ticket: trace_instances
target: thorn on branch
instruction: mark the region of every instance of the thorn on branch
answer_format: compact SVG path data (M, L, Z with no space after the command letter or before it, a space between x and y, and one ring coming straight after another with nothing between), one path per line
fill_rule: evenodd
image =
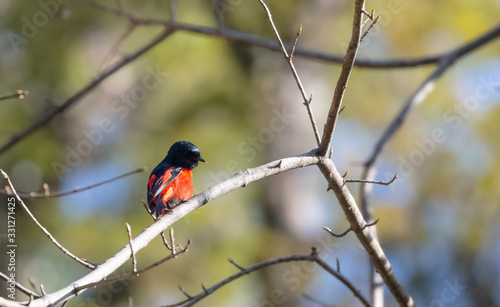
M188 299L192 299L194 297L190 296L180 285L178 286L180 290Z
M203 284L201 284L202 288L207 295L211 294L212 292L207 290Z
M330 148L329 157L329 159L331 159L333 154L333 148Z
M345 105L341 107L338 114L340 115L345 109L346 109L347 105Z
M246 268L243 267L234 262L231 258L228 258L228 261L235 266L240 270L244 272L246 271Z
M319 255L318 254L316 247L312 246L314 247L311 247L311 256L315 258Z

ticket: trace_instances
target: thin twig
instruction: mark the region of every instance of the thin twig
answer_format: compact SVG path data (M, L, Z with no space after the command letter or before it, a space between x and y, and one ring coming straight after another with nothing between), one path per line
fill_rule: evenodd
M299 90L301 94L305 105L309 115L313 130L318 146L320 145L320 138L316 123L313 114L312 110L310 106L312 99L312 93L309 99L299 77L295 67L292 60L292 52L295 53L295 46L302 30L302 26L300 27L295 40L291 48L291 55L288 54L285 46L274 23L271 13L269 9L263 0L258 0L264 9L266 13L268 19L270 23L279 45L282 53L289 66L294 77Z
M182 293L186 296L188 300L191 300L193 297L188 294L181 286L178 286L178 287Z
M353 28L350 42L344 58L340 75L337 82L325 125L324 128L318 154L321 156L325 156L329 150L342 102L354 63L360 42L362 27L362 11L364 7L365 0L356 0L355 3L353 23Z
M339 234L334 233L331 229L327 227L324 227L322 228L333 236L337 238L339 238L343 237L349 233L351 231L353 231L352 227L350 227L345 231L343 233ZM370 227L375 225L378 223L379 219L377 219L377 220L371 223L366 223L365 226L361 227L360 229L362 230L368 227Z
M32 134L34 132L48 124L54 117L63 112L75 103L79 101L106 79L113 74L129 63L133 61L146 52L161 42L175 32L175 29L169 28L165 28L159 35L133 53L124 57L114 65L94 79L87 85L64 102L59 106L50 109L33 124L24 130L11 136L10 140L0 146L0 155L4 153L9 149Z
M164 306L165 307L169 307L182 306L187 307L195 304L216 291L223 286L243 276L272 265L297 261L305 261L316 262L321 267L345 284L362 303L366 306L370 306L367 301L359 291L341 274L335 271L331 272L332 269L323 261L318 256L314 248L313 251L310 255L294 255L286 257L271 259L261 262L247 268L236 265L234 261L230 260L231 263L237 267L240 271L236 274L232 275L209 288L202 287L203 291L194 296L189 295L180 287L181 290L188 299L176 303Z
M11 181L9 176L1 168L0 171L5 179L6 179L11 189L19 203L26 212L35 223L42 231L51 241L55 245L59 248L62 252L89 269L95 269L97 265L86 260L80 258L74 255L61 245L43 225L38 221L25 204L21 198L17 193L14 186Z
M100 69L101 73L105 70L104 68L107 61L118 52L119 45L127 38L132 34L137 25L133 23L130 23L124 32L117 40L110 49L102 61L101 67Z
M244 271L246 270L247 269L239 265L230 258L228 258L228 261L240 270L243 271Z
M298 30L296 34L296 36L294 42L293 42L291 47L289 57L291 61L293 59L293 55L299 38L302 32L302 25L300 25Z
M173 248L168 242L168 241L165 236L164 232L162 232L160 233L163 243L168 250L172 251L173 249ZM158 220L157 219L155 215L149 208L147 204L142 199L142 203L144 207L147 211L154 221Z
M132 236L131 229L130 225L126 222L126 227L128 235L130 250L131 250L132 264L132 273L136 273L138 276L137 271L137 262L135 254L132 243Z
M314 298L308 294L304 293L302 295L305 299L317 304L324 307L336 307L336 305L330 304L323 302L320 301Z
M0 101L3 100L5 100L13 98L24 99L29 93L29 91L19 89L21 90L18 90L13 93L1 96L0 97Z
M369 27L364 33L361 37L360 40L360 44L366 36L367 36L370 31L378 21L380 17L379 15L378 17L374 19Z
M392 179L388 182L382 181L378 181L359 179L361 180L353 179L348 179L344 181L347 183L367 183L385 185L389 185L393 183L398 177L398 176L397 172Z
M170 227L170 241L171 251L174 256L176 256L176 248L175 243L174 232L173 227Z
M169 260L174 259L176 255L171 255L168 256L145 267L134 272L133 271L128 273L116 276L112 278L106 279L84 285L75 287L75 292L79 292L82 290L99 286L127 279L132 279L147 271L152 269ZM187 252L191 241L188 240L186 247L178 252L177 255L179 255Z
M92 184L88 186L81 188L76 188L72 190L63 192L54 193L50 193L48 185L44 183L44 193L30 192L18 192L19 196L33 200L39 199L60 197L85 191L120 179L128 176L134 174L142 172L148 169L146 167L142 167L121 175L106 180L98 183ZM5 189L0 189L0 194L12 195L12 191L8 191Z
M177 17L176 0L169 0L170 12L170 18L171 22L176 22Z
M17 281L14 283L14 287L19 290L23 293L27 295L28 297L32 297L37 298L41 297L40 295L34 292L23 286L19 283ZM9 277L5 274L2 272L0 272L0 278L6 281L7 282L9 282Z
M266 49L277 52L282 52L281 48L275 40L262 38L257 36L238 31L227 29L220 30L214 27L209 27L183 23L167 21L159 19L153 19L139 18L129 14L121 14L118 10L108 7L102 6L104 11L117 16L133 20L136 24L146 26L161 26L170 27L176 31L183 31L217 37L229 41L236 42ZM500 24L484 34L470 42L441 53L410 58L390 59L356 59L354 63L355 67L374 69L380 69L416 67L424 65L431 65L439 63L442 58L448 56L452 51L459 50L468 54L467 48L477 44L483 45L500 35ZM328 54L312 50L297 47L294 54L305 58L333 63L343 63L345 57L341 56ZM88 1L79 1L88 4L93 5L93 3ZM290 48L292 44L285 44L285 48Z
M359 290L344 276L337 271L335 270L319 257L317 253L314 250L311 255L316 263L326 271L328 272L336 278L346 286L358 299L364 306L369 307L371 306L367 299L363 296Z
M361 10L363 14L364 14L371 20L373 20L374 19L373 14L374 14L374 10L373 9L371 13L369 13L364 9L363 9Z

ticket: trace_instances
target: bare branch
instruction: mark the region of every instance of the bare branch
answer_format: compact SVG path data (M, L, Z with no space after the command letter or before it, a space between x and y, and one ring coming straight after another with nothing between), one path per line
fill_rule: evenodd
M322 138L319 147L319 155L324 157L329 150L342 102L349 79L354 63L359 45L362 28L362 11L364 7L365 0L356 0L355 3L352 34L350 42L344 58L340 75L336 85L330 108L324 128Z
M62 252L89 269L95 269L97 265L86 260L80 258L74 255L61 245L52 235L45 227L44 228L31 212L17 193L8 175L1 168L0 171L5 179L6 179L11 189L22 208L23 208L34 222L51 241L55 245L59 248Z
M339 203L343 210L352 230L356 235L358 239L370 257L371 261L383 279L385 284L396 300L402 306L414 306L413 300L393 270L389 261L376 238L372 234L370 230L366 227L366 223L352 195L348 189L344 184L344 179L337 170L332 160L326 158L322 158L318 166L334 192Z
M314 249L311 255L316 263L326 271L336 278L346 286L363 305L367 307L371 306L367 299L362 295L358 289L356 289L354 285L345 277L337 271L335 270L324 261L320 259L316 251Z
M137 261L135 255L135 254L132 243L132 236L130 224L126 223L126 227L128 235L130 250L131 250L132 264L132 273L136 273L138 276L137 271Z
M160 233L163 243L168 250L173 251L174 247L169 244L168 241L165 236L164 232L162 232ZM142 199L142 204L154 221L158 220L157 219L155 215L149 208L147 204Z
M170 10L170 20L173 22L175 22L177 18L177 10L176 8L177 4L176 0L169 0Z
M186 295L187 299L183 301L169 305L163 306L166 307L182 306L187 307L195 304L216 291L223 286L243 276L267 267L278 264L299 261L305 261L316 262L321 267L335 277L350 289L357 298L361 301L364 306L370 306L366 299L363 296L350 282L350 281L341 274L335 271L317 255L315 248L314 247L311 255L294 255L286 257L271 259L261 262L247 268L244 268L236 264L233 260L229 259L229 261L239 269L239 272L221 281L208 289L203 286L202 285L203 291L193 297L189 295L180 287L181 291Z
M392 179L388 182L382 181L378 181L359 179L361 180L353 179L348 179L344 181L347 183L367 183L385 185L389 185L393 183L398 177L398 176L397 172Z
M29 297L37 298L41 297L40 295L34 292L23 286L19 283L16 281L14 284L15 288L19 290L23 293ZM0 278L6 281L7 282L9 282L9 277L5 274L2 272L0 272ZM0 302L0 306L4 306L1 304Z
M149 270L150 270L169 260L176 258L177 255L182 254L187 252L190 243L189 240L185 248L181 250L175 255L172 254L143 268L135 271L130 272L125 274L119 275L109 279L103 279L99 281L90 283L82 286L75 287L74 291L77 293L85 289L91 288L127 279L131 279L135 278Z
M19 142L23 140L39 129L48 124L54 117L63 112L71 106L89 93L103 81L129 63L133 61L161 42L175 32L175 30L170 28L165 28L158 36L132 54L124 57L114 65L94 79L86 86L69 98L59 106L52 108L32 125L24 130L11 136L10 140L1 146L0 147L0 155L4 153Z
M326 307L336 307L335 305L322 302L310 296L309 294L303 293L302 296L306 299L321 306Z
M288 54L285 46L273 21L271 13L269 9L263 0L258 0L264 9L267 15L267 17L270 23L279 45L282 53L289 66L294 77L298 88L301 94L309 115L313 130L318 146L320 146L320 138L316 123L313 114L312 110L310 106L312 99L313 95L311 94L310 98L308 99L306 92L299 77L295 67L292 60L293 54L295 51L295 46L302 31L302 27L301 25L298 31L293 46L292 44L290 55Z
M54 193L50 193L48 185L44 184L44 193L30 192L18 192L18 195L24 198L28 198L32 200L47 198L53 198L65 196L85 191L117 180L121 179L130 175L142 172L148 169L146 167L142 167L129 172L110 179L81 188L77 188L69 191ZM12 191L9 191L5 189L0 189L0 194L12 195Z
M243 267L234 262L232 259L228 258L228 261L240 270L243 271L247 270Z
M177 22L175 23L168 21L156 19L142 19L129 14L125 16L112 11L109 7L106 11L117 16L133 20L137 24L148 26L160 25L173 28L178 31L183 31L218 37L226 40L240 43L262 48L278 52L282 52L281 48L275 40L267 39L252 35L243 32L227 29L221 29L182 23ZM396 68L404 68L435 64L439 63L442 58L445 57L455 50L461 50L465 53L471 43L476 43L476 39L474 41L457 48L453 48L452 50L437 54L411 58L389 59L381 59L376 60L370 59L356 59L354 65L361 68L381 69ZM323 61L333 63L343 63L344 59L342 56L327 54L322 52L305 49L297 47L294 54L305 58ZM481 46L500 35L500 24L484 35L485 41L477 41ZM289 44L284 45L288 49L292 46Z
M378 17L373 20L369 27L364 33L361 37L360 40L360 44L366 36L367 36L370 31L378 21L380 17L379 15Z
M29 91L19 89L21 90L18 90L13 93L1 96L0 97L0 101L3 100L5 100L13 98L24 99L29 93Z
M339 238L343 237L353 230L352 227L348 228L347 230L340 234L338 234L334 233L331 229L327 227L324 227L322 228L333 236L337 238ZM361 230L367 228L365 227L370 227L375 225L378 223L379 219L377 219L377 220L371 223L366 223L365 226L362 227ZM339 266L337 262L337 267L339 271Z
M177 221L189 213L201 207L207 203L235 189L245 186L254 181L294 169L317 164L320 160L315 149L310 152L292 157L280 159L254 168L244 170L239 172L232 177L196 195L188 201L183 203L174 209L172 214L168 214L163 216L143 231L136 237L132 241L136 253L147 245L158 235ZM31 302L30 307L37 307L60 304L70 299L84 289L78 288L78 285L87 285L101 281L124 264L131 256L129 244L127 244L118 252L90 273L75 281L69 285L55 292L47 294L46 296L36 299ZM20 307L22 303L4 300L6 306L11 306Z

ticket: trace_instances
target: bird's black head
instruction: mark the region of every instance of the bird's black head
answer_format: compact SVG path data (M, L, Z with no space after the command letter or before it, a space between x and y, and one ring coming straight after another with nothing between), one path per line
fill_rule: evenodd
M187 141L180 141L175 143L171 146L164 161L174 166L186 168L191 170L197 166L199 161L205 162L205 160L201 157L199 149L193 144Z

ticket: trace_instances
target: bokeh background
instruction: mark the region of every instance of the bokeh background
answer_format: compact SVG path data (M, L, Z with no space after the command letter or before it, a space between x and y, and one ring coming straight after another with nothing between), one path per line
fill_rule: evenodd
M207 162L194 170L195 194L241 170L312 149L316 145L305 108L288 67L280 53L194 33L178 32L103 82L79 102L0 157L0 167L10 174L18 190L41 192L46 182L53 193L96 183L146 165L150 170L163 159L171 143L186 139L197 145ZM385 150L377 166L379 180L388 180L397 172L401 176L392 186L375 186L372 199L381 243L397 274L420 306L500 306L500 159L499 125L500 115L500 40L496 40L459 61L438 81L435 90L416 108ZM184 244L191 239L189 252L133 280L90 290L70 301L67 306L125 306L131 296L135 306L157 306L185 299L178 285L193 295L201 291L201 284L209 286L238 271L226 258L246 267L269 258L308 253L314 245L329 264L339 260L342 272L368 296L368 258L353 234L335 240L321 229L324 225L339 233L349 227L335 198L317 168L309 167L259 181L219 198L174 224L177 243ZM138 27L120 41L130 23L79 1L0 1L0 94L22 89L31 91L25 99L0 101L0 142L5 143L13 133L23 130L51 108L73 95L119 58L139 48L163 30L158 26ZM500 1L436 1L376 0L367 2L367 10L373 8L382 18L362 44L358 58L381 59L416 57L448 51L484 33L499 22ZM71 252L95 262L104 262L128 242L124 222L129 223L135 236L152 222L142 206L149 171L80 193L56 199L25 200L36 217ZM432 70L431 66L401 69L354 69L344 102L348 107L342 114L333 140L333 159L341 173L348 170L350 179L360 177L362 163L368 156L374 144L409 95ZM360 304L335 278L307 263L279 265L239 279L202 301L199 306L315 306L303 294L337 306L356 306ZM291 43L300 24L304 27L298 46L342 56L351 35L352 1L270 1L268 2L283 40ZM89 272L56 249L20 208L16 214L18 281L26 285L29 278L52 293ZM294 60L307 93L314 92L313 108L321 132L341 66L298 57ZM225 27L267 38L274 38L258 0L219 1L219 15ZM184 0L177 3L177 20L198 25L215 26L212 1ZM119 1L125 11L144 18L169 19L169 1ZM138 254L139 268L164 257L167 253L159 238ZM6 272L6 206L0 206L0 270ZM423 148L436 128L444 130L445 140ZM393 298L387 293L386 306L397 306ZM358 196L357 184L349 184L354 196ZM116 1L100 2L117 8ZM6 297L5 286L0 286L0 294ZM129 263L119 270L129 271ZM27 299L18 291L17 299Z

